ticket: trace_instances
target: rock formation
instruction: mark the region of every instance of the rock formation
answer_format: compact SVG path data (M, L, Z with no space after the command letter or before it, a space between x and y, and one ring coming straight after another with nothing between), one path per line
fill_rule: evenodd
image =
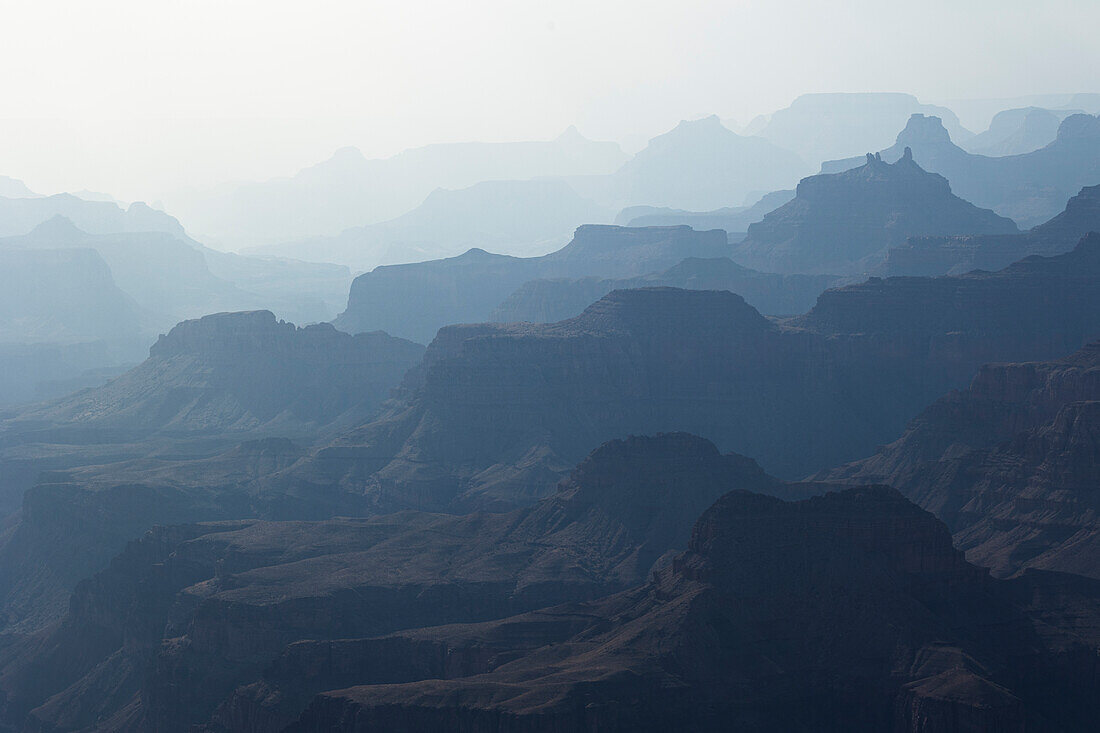
M747 238L736 246L732 258L741 264L768 272L853 274L868 271L884 258L889 247L901 244L909 237L923 235L1000 234L1017 232L1014 223L987 210L982 210L952 194L948 181L919 167L908 148L896 163L887 163L879 156L869 154L863 166L840 173L813 176L800 181L794 199L749 227Z
M890 163L901 158L906 147L911 148L915 161L924 169L947 177L956 195L981 207L989 208L1025 227L1034 226L1056 215L1070 198L1084 187L1097 185L1100 180L1100 118L1085 114L1075 114L1063 119L1054 142L1030 153L995 158L968 153L953 143L939 118L914 115L891 148L881 151L882 159ZM847 159L824 164L822 172L836 172L860 165L861 159Z
M553 324L484 324L443 328L429 348L422 367L409 373L404 395L379 420L347 435L277 480L302 492L337 485L364 492L380 511L414 507L453 511L503 505L550 488L560 472L602 441L622 435L684 430L705 436L724 449L755 456L766 469L782 477L796 477L863 456L901 433L906 422L949 389L965 386L981 363L1057 358L1100 336L1100 236L1089 236L1071 253L1051 258L1031 257L996 273L974 273L959 277L878 279L824 292L809 314L785 322L768 321L734 293L654 288L613 292L575 318Z
M698 290L727 290L743 297L748 303L765 315L795 315L808 311L825 289L843 284L848 279L830 275L784 275L760 272L740 266L728 258L689 258L667 270L641 277L620 280L595 278L536 280L526 283L505 299L490 315L489 320L496 322L553 322L577 316L589 305L614 290L661 286Z
M823 161L856 155L868 150L878 150L889 145L909 117L917 113L940 116L957 139L963 140L973 135L961 126L951 109L921 103L913 95L896 93L820 93L800 95L786 108L775 112L749 128L760 127L756 133L780 146L798 153L804 160L816 167Z
M142 318L137 304L119 289L106 262L93 249L22 249L0 244L0 269L6 278L0 292L0 343L70 343L136 338L141 332Z
M617 208L640 205L666 207L696 211L706 211L737 204L754 194L790 188L801 177L813 169L795 154L760 137L738 135L722 125L718 117L713 115L699 120L682 121L673 129L650 140L646 146L611 176L570 180L581 194Z
M726 207L712 211L700 212L678 210L665 207L636 206L623 209L616 218L615 224L635 227L648 226L671 226L686 225L698 230L721 229L726 231L731 243L739 242L747 231L749 225L762 219L764 215L789 202L795 195L795 190L782 190L769 193L751 205L742 207Z
M579 227L568 245L550 254L532 258L516 258L473 249L458 257L408 265L381 267L354 280L346 309L335 322L338 328L351 332L380 330L427 344L444 324L486 322L493 309L525 282L542 278L574 278L592 276L603 278L630 278L671 267L686 257L720 257L730 253L724 231L696 232L685 226L640 228L588 225Z
M1070 113L1034 107L1028 107L1001 111L993 117L988 130L973 137L965 145L966 150L975 154L994 156L1018 155L1038 150L1055 140L1060 123Z
M960 274L974 269L999 270L1015 261L1034 254L1049 256L1070 251L1080 239L1090 232L1100 232L1100 185L1084 188L1067 203L1065 210L1050 220L1018 235L955 237L923 237L911 238L904 244L890 249L883 264L875 270L875 274L883 276Z
M945 522L971 562L989 567L1003 577L1031 567L1100 577L1100 503L1096 490L1100 477L1100 342L1094 342L1071 356L1052 362L993 364L984 366L967 389L946 395L915 418L902 437L867 459L828 473L833 478L859 482L870 480L889 482Z
M423 354L422 346L378 332L351 336L324 324L301 328L277 319L270 311L215 314L178 324L151 347L147 361L103 387L34 408L21 414L19 421L63 425L66 430L131 435L135 438L156 434L211 434L269 432L300 435L306 425L311 433L340 419L352 424L367 419Z
M27 713L35 725L79 727L106 719L169 731L206 721L237 686L253 681L287 644L303 639L332 639L381 634L411 627L498 618L558 603L589 600L637 585L671 552L686 548L693 522L716 498L735 487L796 497L818 492L818 486L786 485L768 476L749 458L720 454L711 443L690 435L672 434L612 442L591 453L549 499L510 514L454 516L409 512L372 519L336 519L320 522L243 521L158 528L131 544L105 570L77 587L66 617L0 655L5 720L15 722ZM298 713L290 698L260 711L269 719Z
M696 525L689 550L641 588L587 604L560 606L496 622L405 632L377 639L295 645L271 668L266 685L252 688L276 698L282 684L305 678L307 685L344 684L316 696L291 731L403 729L420 731L693 730L1011 730L1088 727L1098 708L1093 694L1098 586L1044 575L1011 582L991 580L957 553L944 526L889 488L866 487L792 503L745 492L730 492L705 512Z

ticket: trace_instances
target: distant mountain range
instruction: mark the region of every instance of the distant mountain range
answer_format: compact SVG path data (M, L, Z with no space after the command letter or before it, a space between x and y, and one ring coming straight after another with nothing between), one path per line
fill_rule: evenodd
M612 217L611 211L581 197L565 181L545 179L529 181L490 181L459 190L436 189L415 209L389 221L348 229L336 236L281 243L250 249L250 253L279 255L304 260L344 263L357 270L370 270L379 265L401 264L455 256L473 247L507 252L516 255L537 255L560 248L579 225L607 223Z
M1035 107L1028 107L1003 111L995 115L988 129L965 142L963 146L967 151L977 154L992 156L1016 155L1031 152L1044 147L1056 139L1058 129L1063 119L1071 114L1080 113L1082 110L1051 110Z
M184 192L164 198L169 208L178 213L192 231L214 242L242 246L257 246L320 236L335 236L350 228L390 220L409 212L437 189L462 189L487 181L522 180L553 176L600 175L613 172L628 159L617 144L588 141L572 127L557 139L544 142L438 144L412 149L386 159L369 159L353 147L339 150L332 158L284 179L225 186L213 190Z
M789 188L813 168L795 154L762 138L739 135L724 127L716 115L700 119L681 122L672 130L650 140L647 146L611 176L569 179L580 194L601 203L619 209L629 206L647 205L701 211L736 205L748 198L775 190Z
M801 95L786 108L752 121L743 133L758 135L783 148L793 151L814 168L824 161L862 154L887 147L911 115L920 113L940 117L955 140L966 141L974 135L965 129L951 110L941 106L922 104L915 96L898 93L821 93Z

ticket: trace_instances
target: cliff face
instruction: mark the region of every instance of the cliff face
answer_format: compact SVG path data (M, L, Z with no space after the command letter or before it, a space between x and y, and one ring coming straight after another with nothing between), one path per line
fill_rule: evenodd
M978 729L1026 730L1035 725L1078 726L1095 714L1096 701L1087 689L1096 672L1090 655L1097 633L1044 627L1047 619L1082 601L1094 619L1097 587L1084 581L1068 588L1047 576L1009 583L993 581L961 558L944 526L888 488L866 487L792 503L739 491L724 496L699 519L688 551L641 588L589 604L555 608L487 624L419 630L374 640L295 645L272 668L268 692L292 665L334 674L317 680L346 681L360 675L360 684L319 694L291 730L404 728L422 731L546 731L592 729L669 730L954 730L961 720ZM421 658L420 670L405 662L389 670L365 660L406 656Z
M9 722L29 713L36 725L83 726L99 717L140 716L146 726L170 731L203 722L237 685L251 681L286 645L301 639L332 639L374 635L412 627L497 618L555 603L588 600L641 583L663 555L686 548L694 518L717 498L733 487L800 496L818 489L786 485L768 476L749 458L720 454L712 444L691 435L671 434L612 442L596 450L564 481L554 497L512 514L453 516L409 512L372 519L336 519L320 522L243 521L156 529L128 546L107 569L77 587L67 615L56 625L8 649L0 673ZM258 711L272 720L299 712L275 699ZM288 696L311 687L301 678L288 686Z
M63 424L67 430L106 431L145 437L154 431L169 434L212 434L278 430L288 433L301 432L304 425L314 429L341 418L359 420L369 416L422 354L424 347L380 333L349 336L326 324L301 328L276 319L269 311L218 314L180 323L152 346L147 361L103 387L71 396L26 413L23 420Z
M911 149L915 161L923 168L946 177L956 195L981 207L988 208L1027 227L1034 226L1056 215L1070 198L1084 187L1095 185L1100 178L1100 118L1085 114L1073 114L1062 121L1055 140L1042 148L1026 154L997 157L970 154L955 145L939 118L914 114L891 148L881 151L882 160L892 162L901 159L907 147ZM823 164L822 172L842 171L861 164L861 159L853 158Z
M448 324L484 322L493 309L524 282L542 278L627 278L665 269L688 257L720 257L729 253L724 231L696 232L685 226L634 228L588 225L579 227L569 245L553 253L538 258L519 258L492 254L476 248L456 258L379 268L360 276L353 282L345 312L335 322L340 329L351 332L379 330L425 343L434 338L438 329Z
M907 147L901 159L891 165L878 156L868 155L865 165L842 173L817 175L802 180L793 201L766 215L760 222L750 225L746 239L735 247L733 259L750 267L772 272L849 273L865 272L882 260L888 248L902 243L910 236L1013 233L1017 227L1010 221L987 210L980 209L952 194L947 179L918 167Z
M882 276L960 274L976 269L997 270L1030 255L1052 256L1070 251L1081 238L1092 232L1100 232L1100 185L1084 188L1066 204L1065 210L1050 220L1024 233L1013 235L958 237L924 237L912 238L903 245L891 248L885 260L875 273Z
M1052 362L986 365L967 389L943 397L914 419L902 437L872 457L829 473L834 479L888 481L925 508L941 517L954 532L956 544L976 563L990 567L997 575L1009 575L1026 568L1043 568L1100 577L1100 506L1095 489L1100 479L1100 343L1094 342L1070 357Z

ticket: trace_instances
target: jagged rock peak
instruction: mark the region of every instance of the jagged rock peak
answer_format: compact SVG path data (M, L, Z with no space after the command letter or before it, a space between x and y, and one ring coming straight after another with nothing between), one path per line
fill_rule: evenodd
M911 145L951 143L950 135L939 117L915 113L910 118L906 126L899 134L896 141L900 145Z

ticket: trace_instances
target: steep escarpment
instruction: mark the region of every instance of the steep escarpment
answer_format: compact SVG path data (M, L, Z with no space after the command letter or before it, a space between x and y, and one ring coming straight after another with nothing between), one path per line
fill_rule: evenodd
M1083 187L1066 205L1066 209L1050 220L1024 233L1012 235L959 237L913 237L904 244L890 249L884 262L874 272L879 276L960 274L974 269L997 270L1030 255L1052 256L1070 251L1081 238L1092 232L1100 232L1100 186Z
M719 230L697 232L685 226L635 228L589 225L577 228L572 241L562 249L542 257L520 258L493 254L475 248L458 257L406 265L380 267L355 279L351 287L347 308L334 323L341 329L352 333L380 330L427 344L444 325L487 321L493 309L526 281L544 278L629 278L669 268L687 257L720 257L730 253L725 234Z
M287 434L300 433L304 425L314 429L342 418L362 421L387 397L390 389L399 383L405 371L419 360L424 347L380 333L347 335L326 324L299 328L277 319L268 311L218 314L180 323L151 347L147 361L104 386L27 411L20 418L23 422L55 424L67 431L101 432L146 436L151 432L178 434L277 431Z
M1004 234L1018 231L1014 223L985 209L981 209L953 194L947 179L919 167L907 147L901 159L891 164L870 153L863 166L840 173L815 175L800 181L794 199L750 226L747 237L734 248L733 260L750 267L771 272L834 273L844 274L866 272L881 261L889 247L904 243L908 237L923 235Z
M985 365L967 389L946 395L914 419L903 436L868 459L828 473L832 478L856 481L886 480L945 521L971 561L989 567L998 575L1008 575L1030 567L1100 576L1100 500L1096 488L1100 483L1100 342L1094 342L1071 356L1057 361Z
M273 680L295 663L339 673L330 679L355 677L347 663L362 658L361 683L319 694L291 730L404 728L425 731L544 731L588 729L673 730L944 730L964 719L977 729L1023 730L1034 725L1072 728L1086 723L1097 709L1089 685L1094 673L1095 626L1046 626L1061 611L1082 603L1089 619L1096 616L1097 586L1083 581L1068 587L1046 576L1012 583L993 581L961 558L944 526L889 488L866 487L793 503L744 492L728 493L697 522L689 550L644 587L586 605L559 607L487 624L421 630L373 640L297 645L272 670ZM386 670L365 660L397 651L423 661Z
M750 458L720 454L710 442L686 434L616 440L596 450L564 481L554 497L512 514L455 516L410 512L372 519L335 519L319 522L238 521L155 529L131 544L105 570L77 587L67 615L52 627L9 649L0 675L9 722L27 714L39 725L82 726L99 717L136 716L144 725L169 730L204 721L236 686L252 681L285 646L300 639L333 639L379 634L405 628L502 617L556 603L591 599L639 584L667 552L685 549L695 517L732 487L799 497L820 490L815 486L786 485L768 476ZM293 719L299 710L271 700L263 715Z

